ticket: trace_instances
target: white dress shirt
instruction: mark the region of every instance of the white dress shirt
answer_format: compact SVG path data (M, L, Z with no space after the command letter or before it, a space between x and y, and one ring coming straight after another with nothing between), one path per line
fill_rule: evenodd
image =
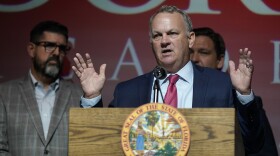
M174 73L179 75L179 79L176 83L177 93L178 98L177 105L178 108L192 108L193 94L193 67L191 62L189 61L185 66L176 73ZM163 96L164 99L164 97L167 91L168 85L169 85L168 76L171 74L168 74L166 78L163 80L159 80L159 82ZM163 98L162 100L160 93L159 94L158 103L163 103ZM154 92L154 90L152 90L151 98L151 102L155 101L154 100L153 98Z

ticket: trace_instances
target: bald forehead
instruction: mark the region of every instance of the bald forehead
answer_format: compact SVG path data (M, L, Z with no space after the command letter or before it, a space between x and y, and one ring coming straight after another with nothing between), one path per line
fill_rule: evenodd
M171 13L163 12L164 13L160 13L155 16L152 22L152 29L160 28L161 29L183 29L181 28L186 29L186 24L185 26L184 20L181 14L180 14L176 12Z

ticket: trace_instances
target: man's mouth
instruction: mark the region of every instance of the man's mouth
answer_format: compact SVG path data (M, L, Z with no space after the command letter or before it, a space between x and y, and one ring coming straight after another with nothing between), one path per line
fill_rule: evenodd
M162 53L168 53L172 51L173 50L167 49L163 50L162 49Z
M53 57L54 58L50 58L47 62L47 64L51 65L55 65L59 64L59 60L57 58Z
M58 64L58 61L56 60L52 60L48 61L48 64L53 65L54 64Z

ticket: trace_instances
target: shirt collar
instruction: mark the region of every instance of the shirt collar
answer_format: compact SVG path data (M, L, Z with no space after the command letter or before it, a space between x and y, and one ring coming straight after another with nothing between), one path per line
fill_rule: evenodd
M42 84L37 80L36 79L33 75L30 69L29 73L31 78L32 84L35 86L33 87L38 87L36 86L41 85L42 87ZM59 85L60 80L58 79L56 79L56 81L50 84L50 86L53 90L57 90Z
M191 84L193 83L193 66L191 62L190 60L187 64L176 73L173 74L177 74L181 77L178 79L180 79L187 82ZM171 74L169 73L165 79L161 80L159 80L159 81L161 85L166 82L167 82L169 74L170 76Z

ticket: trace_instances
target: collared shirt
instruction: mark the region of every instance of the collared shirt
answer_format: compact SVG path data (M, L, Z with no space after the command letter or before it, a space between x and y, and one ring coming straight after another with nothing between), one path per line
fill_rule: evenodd
M180 108L192 108L193 94L193 79L194 75L193 74L193 67L191 62L189 61L185 66L176 73L175 74L179 75L179 79L176 83L177 93L178 98L177 107ZM163 103L163 100L165 93L166 95L167 89L169 84L168 77L170 74L168 74L166 78L162 80L159 80L159 82L163 96L163 98L162 99L160 94L159 93L158 103ZM153 98L154 92L154 90L153 89L151 96L151 102L155 101L154 100Z
M173 74L178 74L180 77L176 84L178 100L177 105L178 108L192 108L193 102L192 104L193 98L193 81L194 77L193 66L190 60L187 64L176 73ZM163 80L159 80L159 82L161 89L163 97L162 98L160 92L159 94L158 103L163 103L163 100L167 90L169 84L168 77L171 74L168 74L166 78ZM254 99L254 96L252 90L251 91L250 95L243 95L236 91L238 100L244 105L245 105ZM154 102L153 96L154 94L154 90L152 90L151 98L151 102Z
M55 101L56 93L59 88L59 79L56 80L56 81L49 85L49 86L45 91L43 84L37 81L30 71L30 74L33 84L35 88L35 95L37 102L40 115L44 132L44 136L46 140L50 123Z
M48 131L54 106L56 97L56 92L58 91L59 87L60 80L58 78L56 81L49 85L49 87L45 91L43 84L37 81L30 71L30 74L32 82L35 88L35 96L37 103L41 119L44 133L45 140L47 137ZM81 97L81 104L83 108L88 108L93 106L101 99L101 95L97 97L96 96L95 100L91 99L87 99L82 96Z

